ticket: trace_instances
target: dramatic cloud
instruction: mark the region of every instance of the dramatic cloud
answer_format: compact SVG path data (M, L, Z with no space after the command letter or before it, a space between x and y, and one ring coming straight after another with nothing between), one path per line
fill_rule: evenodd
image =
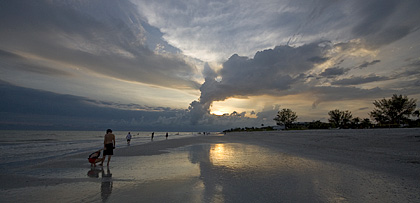
M260 112L257 118L253 119L245 116L245 112L239 113L234 112L230 115L218 116L207 114L200 119L197 119L197 125L190 125L194 115L184 109L173 109L166 107L156 107L144 106L136 104L123 104L93 100L88 98L59 94L14 86L5 82L0 81L0 95L2 99L0 101L0 129L25 129L86 130L101 130L109 128L118 129L150 131L219 131L236 127L267 125L273 125L272 117L274 117L278 109L268 109Z
M264 50L255 54L254 58L241 57L237 55L233 55L224 64L218 75L214 72L209 71L207 67L205 70L205 83L200 87L201 95L199 101L195 101L191 103L190 110L195 116L192 121L202 118L203 115L209 112L209 108L214 101L222 101L228 98L233 97L263 95L288 95L292 89L292 85L304 82L304 73L314 68L319 62L325 60L314 60L314 58L319 59L323 59L326 52L330 49L328 44L322 43L314 43L294 48L289 46L278 46L273 49ZM215 80L218 76L222 77L221 81Z
M200 98L200 102L219 101L234 96L243 96L269 94L278 94L291 88L294 83L302 79L302 73L312 69L317 64L312 58L323 58L327 48L317 43L310 44L294 48L289 46L278 46L273 49L270 49L256 53L253 59L236 55L231 56L223 65L223 69L219 70L222 80L219 82L215 82L214 78L210 78L204 83L200 89L202 93Z
M15 1L2 4L0 10L1 16L0 21L3 28L0 33L1 44L0 51L14 55L14 64L5 67L15 70L36 72L42 74L54 73L53 69L63 72L63 67L71 67L93 71L99 74L118 79L180 89L197 89L199 85L195 78L196 68L181 56L175 53L164 53L160 54L150 51L145 42L147 31L142 27L144 23L133 5L126 1L102 1L95 0L86 2L62 1L48 1L26 2ZM38 66L26 67L28 63L39 64ZM14 14L15 9L19 9L19 15ZM51 62L45 66L45 61ZM51 65L52 61L57 65Z
M224 57L212 55L216 52L220 55L225 56L233 51L233 55L224 63L222 68L205 77L205 83L200 87L201 95L198 101L192 102L190 109L196 116L194 121L210 111L213 101L223 101L228 98L261 95L291 95L301 92L310 92L315 95L314 104L334 98L336 102L345 99L361 99L368 95L379 95L388 92L378 88L347 88L345 92L339 87L324 87L328 84L339 85L359 85L388 80L389 77L372 74L342 78L356 68L360 69L375 65L382 61L381 59L368 60L377 55L380 49L409 35L417 30L418 22L412 21L413 7L419 7L418 3L394 1L371 1L366 4L361 1L346 2L328 1L317 1L310 4L299 1L270 1L258 2L259 6L255 6L255 2L229 2L219 3L198 1L192 4L187 4L183 2L168 4L164 0L152 2L134 1L152 25L162 28L166 39L189 55L206 60L214 59L219 60ZM264 41L270 41L272 45L287 44L259 52L251 59L252 52L269 47ZM249 37L249 43L238 42L237 39L244 39L245 32ZM329 39L331 43L317 43L318 39ZM331 92L338 95L333 97L325 95ZM271 33L270 37L265 36L261 31ZM249 8L253 8L256 12L247 12ZM264 10L264 15L260 15L259 9ZM206 47L206 51L201 51L202 47ZM275 40L276 37L284 41ZM216 76L222 80L215 80ZM405 23L401 25L402 18Z
M328 1L315 1L311 2L303 1L277 0L251 1L208 1L202 0L191 2L179 1L175 2L164 0L150 1L132 0L135 4L139 5L139 9L153 26L159 27L165 33L164 38L171 44L182 49L184 54L206 61L222 61L234 53L243 56L251 57L256 51L273 47L280 44L293 43L303 38L313 38L314 32L317 36L321 30L337 25L332 20L343 16L336 16L341 12ZM328 16L321 16L325 11L329 11Z
M373 100L397 93L420 98L419 86L420 20L420 1L374 0L368 2L360 0L349 1L317 0L309 2L305 0L264 0L260 1L242 0L223 1L115 0L41 0L37 1L3 1L0 7L0 78L2 91L1 104L2 126L49 126L87 129L91 126L100 128L111 125L127 128L154 129L159 126L169 129L219 129L270 124L281 105L295 110L303 121L325 119L330 108L345 108L361 115L367 113ZM218 116L212 114L212 109L217 106Z
M165 130L168 131L178 131L182 129L186 131L198 131L205 130L216 131L231 127L225 123L220 126L191 126L189 121L190 119L186 111L181 109L172 109L165 107L151 107L134 104L124 105L108 102L94 101L87 98L59 94L18 87L2 82L0 84L1 95L0 106L0 129L54 129L61 130L65 129L80 130L102 130L107 128L140 130L147 131Z
M365 41L370 48L377 48L393 42L406 36L417 28L416 19L420 17L416 10L419 6L419 2L391 0L384 2L380 0L375 0L367 2L359 0L349 2L343 1L319 0L309 2L304 0L300 0L226 1L207 1L201 0L192 2L159 0L153 1L131 0L139 6L139 10L153 26L159 27L165 33L164 38L188 55L207 61L220 61L235 53L242 56L251 57L256 51L282 44L295 44L300 45L322 39L327 39L337 41L347 41L359 38ZM405 23L400 23L402 19Z
M160 116L166 115L167 117L175 115L180 110L168 109L166 108L163 112L161 108L142 107L138 105L132 106L117 106L111 103L103 103L86 98L69 95L64 95L13 86L7 83L1 82L0 85L1 92L0 109L1 114L0 125L2 129L5 129L17 127L30 129L33 128L43 129L47 128L54 129L76 129L81 130L98 129L105 129L114 126L120 128L135 126L125 126L121 123L129 123L136 120L137 128L146 127L150 129L152 123Z

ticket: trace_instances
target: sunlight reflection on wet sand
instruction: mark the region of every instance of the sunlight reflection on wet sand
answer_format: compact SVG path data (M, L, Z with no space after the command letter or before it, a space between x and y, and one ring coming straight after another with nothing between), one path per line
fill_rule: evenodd
M394 184L392 179L374 171L362 170L352 166L303 158L282 153L275 149L251 144L226 143L216 144L199 144L168 150L169 153L149 156L134 156L114 157L109 170L88 170L88 179L85 171L81 175L79 170L70 169L55 173L51 170L47 170L50 177L58 177L66 179L81 179L68 183L62 183L45 187L29 187L0 191L0 195L6 199L23 200L33 199L40 200L51 200L51 194L58 194L63 201L96 201L105 200L109 202L137 202L164 202L170 200L174 202L311 202L343 202L351 200L380 201L379 196L383 200L392 195L398 195L399 186ZM58 192L64 190L68 192Z
M295 170L302 170L306 167L314 168L317 164L316 162L296 157L282 153L276 152L272 150L255 145L235 144L215 144L210 146L209 157L211 163L215 166L225 167L238 172L241 170L249 170L268 171L272 170L279 171L286 170L292 168Z

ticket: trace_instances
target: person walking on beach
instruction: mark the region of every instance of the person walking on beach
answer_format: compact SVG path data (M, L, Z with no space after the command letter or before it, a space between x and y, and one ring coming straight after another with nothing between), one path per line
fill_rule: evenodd
M102 161L100 165L102 166L106 156L108 156L107 166L109 166L109 164L111 157L113 154L113 149L114 149L116 145L115 140L115 135L113 134L111 129L107 129L106 133L104 137L104 148L103 157Z
M152 132L151 139L152 142L154 137L154 132Z
M168 131L166 134L166 139L168 139Z
M130 143L132 136L129 131L126 137L127 143L127 145L130 145Z

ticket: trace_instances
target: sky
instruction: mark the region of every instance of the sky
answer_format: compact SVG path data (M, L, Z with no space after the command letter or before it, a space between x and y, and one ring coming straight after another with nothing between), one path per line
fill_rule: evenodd
M369 118L369 112L374 109L373 101L390 97L394 94L402 94L420 101L420 0L372 0L368 1L320 0L217 0L174 1L166 0L50 0L28 1L0 0L0 129L34 129L99 130L109 128L121 130L168 131L218 131L239 127L257 127L275 125L273 119L280 109L289 108L298 114L298 121L327 121L329 111L336 109L351 111L354 117Z

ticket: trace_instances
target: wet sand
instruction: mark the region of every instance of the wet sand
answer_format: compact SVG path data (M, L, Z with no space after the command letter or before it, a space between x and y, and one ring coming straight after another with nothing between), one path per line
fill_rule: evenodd
M0 176L0 197L3 202L170 202L420 202L420 129L377 129L373 130L326 130L230 133L226 135L213 135L171 140L156 141L141 145L118 149L118 145L109 167L102 167L91 168L87 160L87 154L79 154L57 160L52 160L42 164L3 172Z

